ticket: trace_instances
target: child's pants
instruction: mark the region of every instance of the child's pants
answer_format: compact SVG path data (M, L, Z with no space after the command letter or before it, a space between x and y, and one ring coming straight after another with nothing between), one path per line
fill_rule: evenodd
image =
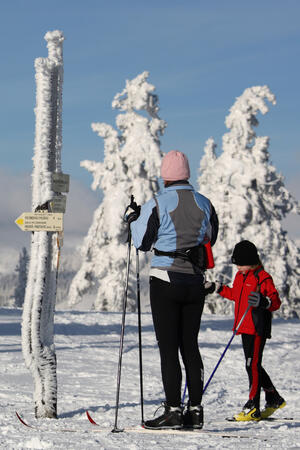
M254 401L255 408L260 408L260 392L262 387L266 393L266 399L268 398L268 394L273 395L277 392L269 376L262 366L262 362L263 350L266 342L266 338L254 335L242 334L242 341L246 362L246 368L249 379L249 399Z

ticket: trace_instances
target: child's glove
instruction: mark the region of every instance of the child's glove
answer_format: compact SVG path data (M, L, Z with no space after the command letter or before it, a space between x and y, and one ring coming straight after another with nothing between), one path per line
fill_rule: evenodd
M266 309L271 305L271 301L262 295L261 293L252 291L249 296L248 299L248 305L253 307L255 308L260 307Z

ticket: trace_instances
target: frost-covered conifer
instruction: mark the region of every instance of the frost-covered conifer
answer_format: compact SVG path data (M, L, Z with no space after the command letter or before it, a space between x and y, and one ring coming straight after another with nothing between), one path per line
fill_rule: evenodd
M115 96L112 106L122 112L116 116L116 123L120 133L111 126L104 123L93 123L92 128L98 135L104 139L104 162L84 161L80 165L93 174L94 180L92 186L94 190L98 188L103 191L103 201L95 212L92 224L84 241L82 252L82 265L71 285L69 295L70 304L75 304L83 299L93 298L91 303L95 309L101 310L118 311L122 309L122 305L125 279L127 246L126 247L127 226L123 221L123 217L126 206L130 203L130 196L134 195L136 202L140 204L148 200L157 190L157 179L160 170L161 156L159 136L163 134L166 123L158 117L158 98L154 93L155 87L147 82L149 72L144 72L132 80L126 82L126 86L123 91ZM135 310L135 284L130 281L128 295L128 309Z
M25 361L33 376L34 382L34 394L35 414L37 418L47 417L52 418L57 416L57 393L56 358L53 333L57 278L57 262L58 258L57 233L42 231L32 233L30 260L23 312L22 327L22 348ZM35 59L36 81L36 104L35 113L36 119L32 182L32 211L47 209L49 201L58 194L53 191L52 182L52 173L61 171L62 123L62 95L63 67L62 48L64 37L61 31L56 30L45 35L48 49L48 57Z
M15 304L16 307L22 307L24 302L25 292L27 280L27 271L29 258L28 253L26 247L23 247L23 248L19 255L19 260L15 270L17 274L18 279L17 280L17 285L14 292Z
M286 232L281 228L281 221L289 212L300 213L300 206L284 186L284 179L270 162L269 148L269 137L257 137L253 128L259 124L256 116L259 112L265 114L268 110L266 100L275 105L275 98L267 86L255 86L244 91L231 108L225 122L230 131L223 136L223 150L219 156L216 155L216 145L212 137L207 141L204 155L200 163L199 188L200 192L209 197L214 205L219 218L220 228L218 240L213 249L216 263L214 271L211 277L230 284L237 269L230 263L233 246L242 239L248 239L257 245L265 269L272 275L283 303L278 313L285 317L300 314L300 252L295 243L289 239ZM215 296L207 303L209 310L218 313L231 311L231 303Z

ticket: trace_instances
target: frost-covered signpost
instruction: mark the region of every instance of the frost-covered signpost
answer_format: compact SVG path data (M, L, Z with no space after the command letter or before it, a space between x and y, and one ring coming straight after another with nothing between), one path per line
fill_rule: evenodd
M94 180L92 185L93 189L101 188L104 196L102 202L94 214L93 222L85 239L82 251L83 259L82 264L71 285L69 293L69 302L73 305L84 299L92 298L91 305L98 310L121 311L122 307L126 262L126 248L127 226L122 219L126 207L130 202L130 196L134 195L136 201L141 204L150 198L158 189L157 182L161 161L161 154L159 136L163 133L166 123L158 117L159 110L158 97L153 92L156 88L147 81L149 73L144 72L135 78L126 82L126 87L121 93L116 95L112 105L123 112L117 115L116 122L121 134L110 125L103 123L93 123L92 128L98 135L104 139L104 153L105 157L103 162L84 161L80 164L93 174ZM128 306L130 310L134 310L136 305L135 284L129 283Z
M61 242L61 234L49 231L34 231L32 234L31 251L22 322L22 346L25 363L32 373L34 380L34 396L35 414L37 418L55 418L57 414L57 392L56 359L53 334L58 265ZM35 59L36 79L36 104L35 113L36 117L35 140L32 181L32 202L33 218L39 213L43 219L43 214L48 215L57 212L64 212L61 207L56 206L64 196L60 193L69 190L60 188L57 183L57 179L65 178L61 171L62 125L63 39L63 32L56 30L45 35L48 49L48 57Z
M273 277L283 302L279 313L286 317L300 315L300 251L296 244L288 238L287 233L281 226L281 221L290 211L300 215L300 206L285 187L283 178L271 163L268 150L270 138L257 136L253 127L258 125L257 113L268 113L266 100L275 105L275 97L267 86L255 86L245 90L241 96L236 99L225 122L230 131L223 136L223 152L217 157L215 141L211 138L207 141L204 155L200 164L199 191L210 198L218 214L220 225L219 235L214 250L216 265L213 276L223 282L231 283L235 269L231 262L231 254L235 244L244 238L254 242L258 248L265 268ZM210 310L216 313L231 312L231 302L224 302L216 297L207 304Z

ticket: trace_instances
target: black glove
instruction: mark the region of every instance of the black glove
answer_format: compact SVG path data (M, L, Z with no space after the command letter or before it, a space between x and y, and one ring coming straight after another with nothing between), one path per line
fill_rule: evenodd
M216 284L213 282L205 282L204 287L205 296L209 294L212 294L215 290L216 288Z
M138 218L140 214L140 207L139 205L139 209L138 211L134 211L130 213L130 214L125 217L125 219L128 224L130 224Z
M137 204L134 200L134 196L132 194L131 196L131 202L127 207L124 214L123 220L129 224L136 220L139 216L140 214L141 206ZM134 210L131 213L127 214L127 211L130 209Z
M138 214L138 216L140 215L140 211L141 207L140 205L136 205L138 204L133 200L132 199L130 206L129 204L129 208L134 209L132 210Z
M248 305L253 307L255 308L260 307L266 309L270 307L271 301L269 300L260 293L258 292L251 291L251 292L248 298Z
M211 282L207 281L206 283L205 281L204 287L205 295L210 294L211 294L216 291L218 294L222 289L223 287L221 283L217 281L215 282Z

